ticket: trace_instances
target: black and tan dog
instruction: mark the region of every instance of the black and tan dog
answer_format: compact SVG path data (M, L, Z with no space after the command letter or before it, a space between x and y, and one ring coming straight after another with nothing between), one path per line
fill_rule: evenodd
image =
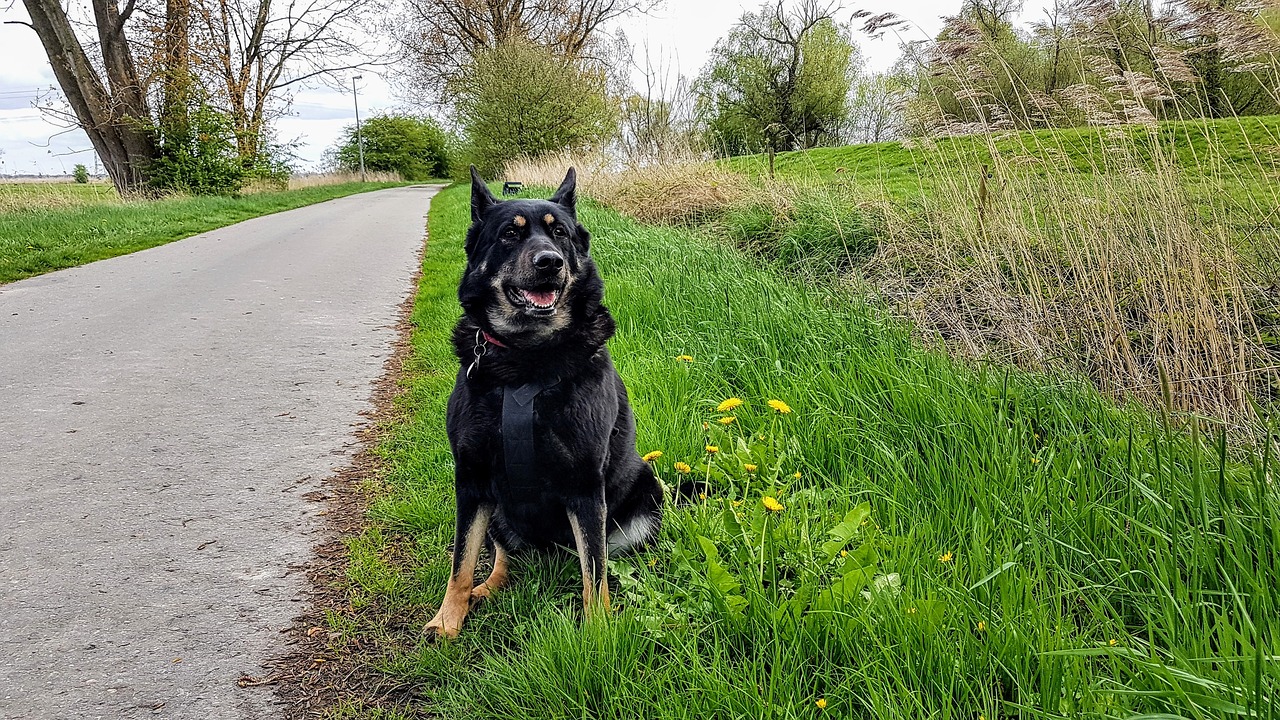
M528 548L575 547L581 561L584 606L608 608L607 555L650 541L661 524L663 488L635 448L635 428L626 390L605 346L616 326L603 301L603 283L589 254L589 235L576 218L576 177L572 167L551 200L498 201L472 167L471 225L465 240L467 263L458 292L464 313L452 336L461 367L448 406L447 427L456 466L457 519L451 576L439 611L426 627L427 634L456 637L472 600L487 597L507 580L507 555ZM493 570L485 581L473 587L480 550L487 542L492 548Z

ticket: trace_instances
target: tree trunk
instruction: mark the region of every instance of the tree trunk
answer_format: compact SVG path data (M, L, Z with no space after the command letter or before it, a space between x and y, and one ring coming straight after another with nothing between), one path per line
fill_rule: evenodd
M113 0L94 0L94 8L110 92L94 68L58 0L24 0L32 25L43 45L60 86L80 124L88 136L117 190L124 195L147 190L147 167L157 156L157 149L149 131L151 120L143 90L138 80L123 31L123 21Z
M191 6L189 0L166 0L166 14L164 32L164 71L162 104L159 124L163 138L167 141L172 137L186 137L189 133L189 111L193 93L190 65L190 35L189 31Z

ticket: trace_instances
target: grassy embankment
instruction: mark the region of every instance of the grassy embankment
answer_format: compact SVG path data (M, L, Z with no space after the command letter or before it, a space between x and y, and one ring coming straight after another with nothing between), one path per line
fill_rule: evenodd
M842 286L911 321L920 336L961 356L1086 377L1114 398L1138 398L1154 408L1169 399L1176 410L1210 414L1245 428L1261 419L1254 402L1266 408L1280 397L1280 116L984 135L780 153L775 181L768 180L764 157L735 158L714 165L658 166L631 173L589 172L588 192L628 214L655 222L693 222L826 287ZM516 167L519 179L555 185L566 161L558 159Z
M361 192L403 185L398 183L349 183L278 192L265 192L233 197L178 197L155 200L122 201L109 185L0 184L0 284L35 275L149 248L251 218Z
M910 718L1189 717L1280 717L1280 499L1269 449L1232 461L1221 437L1185 433L1135 408L1117 408L1089 388L1014 371L975 370L913 343L908 332L848 298L797 282L788 270L686 230L647 227L598 206L582 210L620 331L610 346L637 409L640 451L663 450L655 467L671 481L677 460L712 482L709 498L669 514L657 549L615 562L618 613L602 623L582 620L576 563L568 557L535 556L514 561L512 586L473 612L458 642L429 646L417 634L441 598L452 530L451 461L444 433L444 404L457 369L448 344L467 217L466 187L455 187L433 200L429 246L415 308L404 419L385 442L385 491L373 502L370 527L350 544L351 613L329 617L335 651L373 652L369 661L418 696L408 713L461 718ZM714 410L731 395L747 403L725 414ZM783 415L765 404L779 398L794 411ZM355 702L337 715L365 716Z

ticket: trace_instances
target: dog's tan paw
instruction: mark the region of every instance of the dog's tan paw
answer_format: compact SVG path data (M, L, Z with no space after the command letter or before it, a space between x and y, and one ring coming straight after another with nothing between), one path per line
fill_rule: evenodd
M470 594L471 601L476 602L486 600L490 598L494 591L485 583L481 583L473 588Z
M433 621L425 626L423 633L424 638L429 641L442 640L451 640L457 638L460 632L460 626L447 625L437 621Z

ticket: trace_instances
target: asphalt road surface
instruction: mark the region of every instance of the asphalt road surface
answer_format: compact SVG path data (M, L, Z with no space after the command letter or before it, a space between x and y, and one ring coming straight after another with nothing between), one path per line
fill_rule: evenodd
M275 718L279 713L271 688L237 688L239 676L264 674L261 664L283 649L282 631L302 608L305 575L292 567L306 561L323 525L314 517L324 506L301 497L349 459L355 428L394 341L397 307L410 291L432 189L417 186L360 194L248 221L153 249L0 286L0 719L85 718Z

